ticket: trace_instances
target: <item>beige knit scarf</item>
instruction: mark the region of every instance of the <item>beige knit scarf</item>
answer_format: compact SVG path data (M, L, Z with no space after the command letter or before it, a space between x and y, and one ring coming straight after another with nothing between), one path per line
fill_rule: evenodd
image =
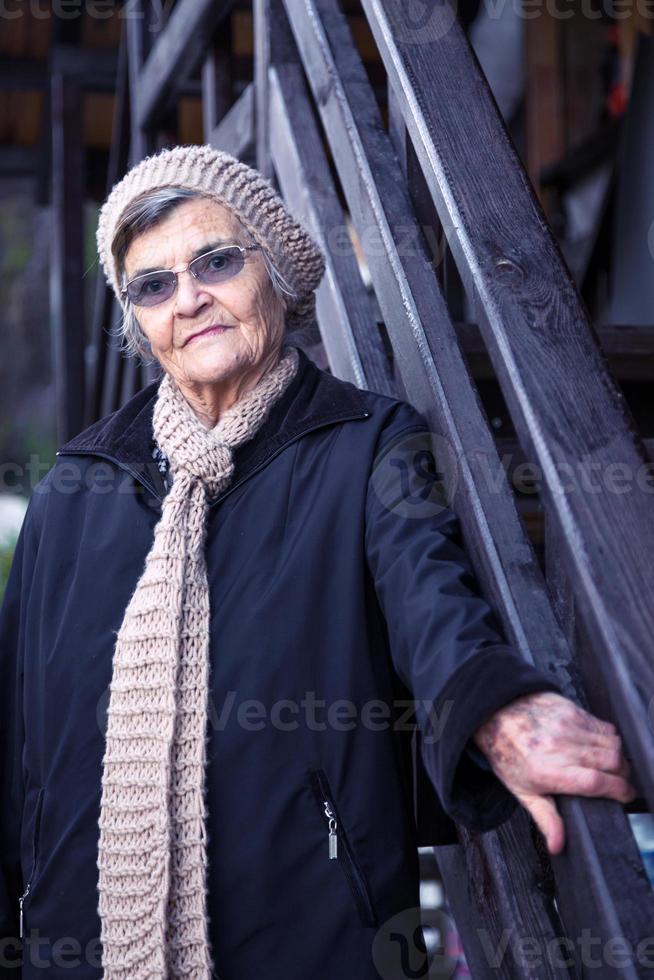
M160 382L153 417L154 436L168 458L174 483L165 497L144 570L126 609L115 647L103 765L98 862L98 883L104 977L110 980L150 978L210 978L213 968L207 926L207 868L204 789L209 673L210 605L204 550L207 503L230 484L233 472L232 448L251 439L298 370L298 349L289 346L256 385L223 414L214 429L205 428L168 374Z

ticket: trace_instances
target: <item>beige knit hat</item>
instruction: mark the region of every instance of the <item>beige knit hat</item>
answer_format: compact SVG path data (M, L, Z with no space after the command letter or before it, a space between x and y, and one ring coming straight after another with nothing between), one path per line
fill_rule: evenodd
M287 329L292 330L313 326L315 319L315 291L324 275L325 261L323 252L307 231L290 213L270 182L258 171L246 165L233 156L207 144L179 146L162 150L141 160L113 187L100 211L96 237L99 257L106 277L123 308L118 273L111 248L118 223L125 208L136 198L145 192L168 186L190 188L216 200L233 211L259 245L265 249L295 294L295 299L289 302L286 319Z

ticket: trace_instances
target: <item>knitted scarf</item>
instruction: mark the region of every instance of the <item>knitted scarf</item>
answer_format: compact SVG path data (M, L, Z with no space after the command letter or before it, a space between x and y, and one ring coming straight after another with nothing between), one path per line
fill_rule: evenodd
M298 369L298 349L288 346L274 366L209 429L203 425L168 374L162 377L154 409L153 428L156 441L168 458L174 481L164 500L145 568L128 603L115 645L103 765L98 862L98 887L105 980L139 980L146 977L207 979L213 970L207 927L207 870L204 787L209 679L210 604L204 549L208 502L230 484L233 472L232 449L252 438Z

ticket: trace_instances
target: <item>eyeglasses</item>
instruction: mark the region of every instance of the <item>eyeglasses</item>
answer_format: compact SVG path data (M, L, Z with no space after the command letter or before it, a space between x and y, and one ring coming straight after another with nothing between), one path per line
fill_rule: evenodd
M179 273L187 270L202 284L218 284L227 281L240 273L244 266L247 252L259 249L258 245L243 246L234 244L217 248L197 257L190 262L168 270L159 270L147 273L130 280L121 291L121 295L128 298L134 306L153 307L166 301L173 296L177 288Z

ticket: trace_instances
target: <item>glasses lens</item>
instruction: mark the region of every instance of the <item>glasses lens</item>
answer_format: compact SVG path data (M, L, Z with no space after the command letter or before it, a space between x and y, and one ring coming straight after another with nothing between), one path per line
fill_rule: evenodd
M169 299L174 293L176 285L176 278L173 272L159 272L136 279L127 285L127 294L132 303L139 306L154 306Z
M227 246L197 258L191 265L195 276L203 283L212 284L223 282L238 274L244 266L244 254L237 246Z

